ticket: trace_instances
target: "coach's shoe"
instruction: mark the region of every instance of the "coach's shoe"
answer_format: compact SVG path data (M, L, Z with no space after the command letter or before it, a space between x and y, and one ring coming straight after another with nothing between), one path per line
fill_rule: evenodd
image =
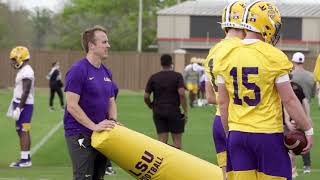
M105 175L112 175L116 174L112 167L107 167L105 173Z
M303 168L303 172L304 174L311 173L311 167L309 166L304 166Z
M16 168L20 168L31 167L32 165L31 159L20 159L19 161L11 163L9 166L9 167Z

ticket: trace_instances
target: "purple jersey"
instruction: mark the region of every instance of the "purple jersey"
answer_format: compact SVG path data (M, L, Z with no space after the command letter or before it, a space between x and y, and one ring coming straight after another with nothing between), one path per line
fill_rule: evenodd
M96 124L107 118L108 111L109 107L109 99L114 97L114 92L112 80L112 75L110 71L103 65L98 68L94 67L86 58L84 58L72 65L66 75L65 82L65 92L72 92L80 95L79 104L87 116ZM77 134L91 135L92 131L79 123L75 119L66 109L64 116L64 127L66 136L79 135Z

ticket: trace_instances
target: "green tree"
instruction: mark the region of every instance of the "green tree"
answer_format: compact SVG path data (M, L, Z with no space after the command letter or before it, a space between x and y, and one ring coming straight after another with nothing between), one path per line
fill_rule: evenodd
M50 46L54 48L74 49L81 50L80 37L80 33L87 28L97 24L101 25L107 28L112 50L117 51L129 51L136 50L137 40L139 5L139 0L92 0L91 1L85 0L70 0L70 4L64 8L63 12L55 17L57 25L56 32L57 41L51 41ZM176 3L176 0L167 0L163 1L157 0L144 0L143 9L143 43L142 41L143 50L148 50L148 45L156 43L156 12L161 9L172 5Z
M46 38L52 26L52 11L48 9L44 9L36 8L34 13L31 16L31 20L33 28L34 34L32 44L34 48L42 48L44 47L46 42Z
M0 47L3 48L11 48L14 46L18 45L22 45L30 47L31 43L31 41L29 37L32 35L32 27L30 21L28 18L30 14L28 11L22 9L14 11L10 10L8 6L6 4L0 3Z

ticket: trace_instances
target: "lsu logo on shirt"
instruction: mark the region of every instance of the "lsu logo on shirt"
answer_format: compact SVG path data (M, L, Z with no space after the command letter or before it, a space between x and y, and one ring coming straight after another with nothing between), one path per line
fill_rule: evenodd
M111 82L111 79L107 77L104 77L104 81L109 82Z

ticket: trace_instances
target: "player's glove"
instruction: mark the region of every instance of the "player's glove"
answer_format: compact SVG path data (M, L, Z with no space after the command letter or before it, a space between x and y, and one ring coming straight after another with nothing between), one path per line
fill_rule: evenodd
M20 109L18 106L13 112L12 117L13 119L18 120L23 109Z

